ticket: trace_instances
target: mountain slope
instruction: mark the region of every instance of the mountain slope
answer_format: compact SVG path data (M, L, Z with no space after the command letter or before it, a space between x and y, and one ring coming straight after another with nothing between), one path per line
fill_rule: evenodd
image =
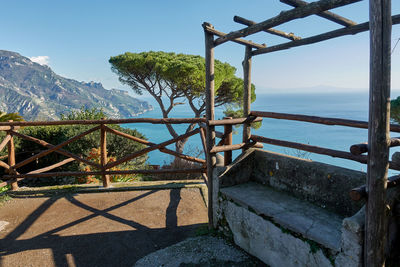
M95 107L102 108L105 113L110 117L115 118L124 118L131 117L152 109L150 104L132 97L125 91L115 89L109 90L104 89L101 83L90 82L86 83L62 77L54 73L48 66L44 66L33 62L29 59L17 53L3 50L0 50L0 110L6 112L17 112L24 117L25 120L52 120L59 119L60 113L66 113L72 110L78 110L83 106L88 108Z

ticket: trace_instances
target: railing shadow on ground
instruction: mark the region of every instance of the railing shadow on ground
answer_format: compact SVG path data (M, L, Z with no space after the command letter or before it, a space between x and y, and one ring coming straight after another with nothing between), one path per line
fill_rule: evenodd
M183 240L191 235L201 224L196 224L184 226L178 226L177 208L181 200L181 189L170 189L170 200L165 212L165 228L151 228L143 224L113 214L112 212L119 208L124 207L155 193L159 190L146 191L130 199L104 209L95 208L80 201L72 194L51 197L46 200L38 207L20 224L4 238L0 240L0 266L9 266L10 258L5 264L4 257L14 254L44 249L52 251L53 266L132 266L137 260L150 253ZM65 199L75 207L82 209L90 214L76 220L50 230L28 239L21 239L21 237L54 203L61 199ZM59 236L60 232L91 220L99 216L124 225L134 229L130 230L110 232L107 228L101 233L83 234L64 236ZM18 265L18 259L13 259L14 263ZM35 265L33 256L31 264Z

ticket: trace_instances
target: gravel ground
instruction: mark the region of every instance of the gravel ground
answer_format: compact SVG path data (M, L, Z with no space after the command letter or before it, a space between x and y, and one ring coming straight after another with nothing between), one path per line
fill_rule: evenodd
M137 261L134 267L141 267L156 266L170 267L203 266L265 266L239 249L233 246L221 238L210 236L200 236L202 237L189 238L184 241L149 254Z

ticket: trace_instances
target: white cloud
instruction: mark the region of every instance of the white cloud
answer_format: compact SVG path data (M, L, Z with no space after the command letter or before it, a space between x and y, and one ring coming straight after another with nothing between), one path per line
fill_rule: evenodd
M29 59L32 61L37 63L41 65L49 65L49 56L39 56L35 57L30 57Z

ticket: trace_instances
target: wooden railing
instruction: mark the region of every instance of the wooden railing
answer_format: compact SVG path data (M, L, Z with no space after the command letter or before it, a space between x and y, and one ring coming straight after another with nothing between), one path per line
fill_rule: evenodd
M143 118L133 118L129 119L76 120L54 121L41 121L31 122L27 121L17 122L10 121L0 123L0 131L6 131L5 137L0 144L0 153L7 147L8 151L6 158L8 158L8 162L0 161L0 167L7 169L7 174L1 178L4 182L0 183L0 187L10 184L13 190L18 189L18 181L28 178L38 178L60 176L78 176L101 175L104 187L110 187L110 175L147 174L153 175L162 174L195 173L201 173L207 184L206 167L206 160L183 154L167 148L167 146L188 138L199 133L200 135L203 148L207 154L205 132L207 124L224 126L224 133L216 131L216 137L221 139L217 146L213 147L212 151L224 152L224 164L227 165L232 162L232 150L253 146L260 147L260 145L253 143L232 145L232 125L250 121L260 121L260 119L238 118L240 119L225 118L221 120L208 121L203 118L171 118L165 119ZM200 126L179 136L157 144L149 141L117 130L109 127L110 124L125 124L128 123L174 124L197 124ZM177 169L152 169L110 170L113 168L155 150L159 151L190 162L198 163L201 167L197 168ZM58 144L52 144L45 141L22 133L18 131L21 127L32 126L50 126L53 125L61 126L70 125L94 125L94 127ZM89 160L63 149L66 146L96 131L100 131L100 164ZM107 155L107 133L117 135L139 143L147 147L133 152L112 162L108 162ZM31 156L19 162L15 162L15 157L14 138L20 138L43 146L46 150L35 153ZM51 153L58 153L68 158L52 165L25 173L20 173L18 169ZM49 172L55 169L74 161L83 163L95 169L92 171L63 171Z
M367 156L361 154L368 152L368 145L364 143L352 145L349 152L331 149L294 142L287 141L269 138L256 135L251 135L250 139L256 142L285 147L306 151L313 153L351 160L366 164L367 162ZM258 111L251 111L249 116L298 121L327 125L335 125L359 128L368 129L368 122L353 120L333 118L322 117L293 114ZM389 168L396 170L400 170L400 163L389 161ZM393 132L400 132L400 125L396 124L391 124L389 129ZM390 145L390 147L399 146L400 142L399 138L392 138Z

